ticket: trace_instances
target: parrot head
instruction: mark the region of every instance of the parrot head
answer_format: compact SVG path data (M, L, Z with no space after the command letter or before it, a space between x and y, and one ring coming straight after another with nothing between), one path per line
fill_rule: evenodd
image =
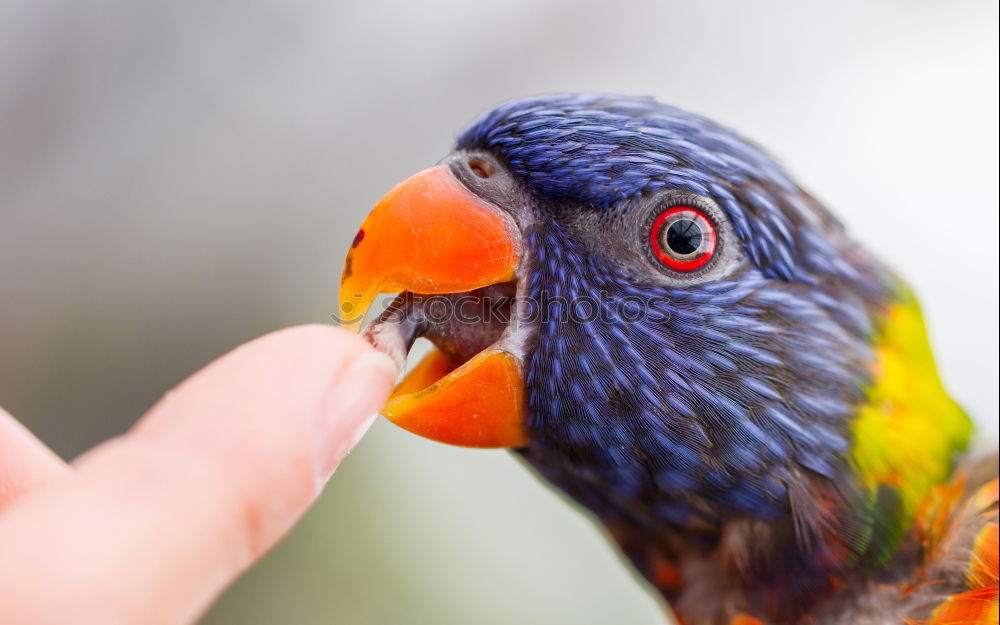
M940 387L916 306L902 282L849 237L840 223L758 146L704 118L644 97L573 93L511 101L489 112L461 133L450 156L392 189L365 219L347 256L340 291L341 317L356 329L379 293L400 293L364 332L370 341L402 363L416 338L428 338L436 348L402 380L382 413L411 432L453 445L513 448L543 476L594 513L638 566L669 597L676 576L659 565L699 549L722 568L702 579L731 578L730 562L745 579L758 578L772 606L775 570L793 595L826 584L830 572L898 533L923 492L950 472L954 455L968 437L968 421ZM762 551L778 564L760 565Z
M356 328L379 293L400 293L365 331L370 341L402 362L416 338L425 336L436 347L399 385L382 412L397 425L434 440L465 446L513 448L542 475L592 511L609 528L663 543L669 535L688 545L695 534L718 546L729 526L784 528L767 532L808 542L808 534L829 529L856 554L864 551L886 511L910 507L922 488L947 475L968 423L940 388L915 304L902 282L849 237L840 223L762 150L725 127L652 99L601 94L574 94L514 100L489 112L461 133L451 155L391 190L364 221L347 256L340 292L341 316ZM910 417L910 382L927 389L938 415ZM928 418L941 423L941 445L926 444ZM915 362L899 373L896 362Z
M848 444L846 427L870 374L873 316L887 297L887 275L845 234L841 225L756 146L708 120L649 99L604 95L567 95L512 101L491 111L460 135L454 153L390 191L364 222L347 257L341 289L342 314L357 321L380 292L403 292L368 332L377 345L401 359L417 336L428 337L437 347L399 386L383 413L394 422L425 437L457 445L518 448L544 474L603 517L623 516L642 524L688 523L734 513L770 518L788 508L789 490L805 473L835 477Z

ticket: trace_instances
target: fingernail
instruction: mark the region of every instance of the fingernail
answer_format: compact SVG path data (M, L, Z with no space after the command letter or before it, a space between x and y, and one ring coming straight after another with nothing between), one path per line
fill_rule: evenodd
M325 482L348 453L360 440L374 421L396 382L398 368L391 358L380 352L371 349L357 357L337 378L322 404L315 433L317 472L320 479Z
M366 376L369 371L375 370L380 372L394 384L399 374L399 368L393 358L382 352L374 349L366 351L353 362L350 366L350 371L359 371Z

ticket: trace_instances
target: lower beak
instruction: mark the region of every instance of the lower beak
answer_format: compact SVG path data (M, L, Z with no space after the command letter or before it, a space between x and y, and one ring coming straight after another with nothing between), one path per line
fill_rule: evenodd
M417 174L395 187L379 202L361 226L346 259L340 289L340 311L345 326L357 331L377 294L407 291L424 295L460 293L514 279L520 256L520 236L512 219L465 188L446 165L440 165ZM517 447L525 445L522 361L517 357L494 344L455 368L439 350L431 353L401 382L382 412L386 417L407 430L440 442L473 447Z

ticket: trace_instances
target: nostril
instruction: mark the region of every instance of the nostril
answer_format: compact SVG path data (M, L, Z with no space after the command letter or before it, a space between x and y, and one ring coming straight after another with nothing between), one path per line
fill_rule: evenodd
M468 159L468 168L478 177L484 179L490 178L493 172L493 169L490 163L483 159L475 157Z

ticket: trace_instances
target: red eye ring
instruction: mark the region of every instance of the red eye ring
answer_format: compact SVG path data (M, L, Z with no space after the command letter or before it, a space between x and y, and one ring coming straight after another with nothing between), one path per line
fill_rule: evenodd
M700 210L691 206L681 205L668 208L659 214L651 226L649 238L651 249L655 257L668 268L681 272L691 272L703 268L713 258L717 245L717 237L715 228L710 219Z

